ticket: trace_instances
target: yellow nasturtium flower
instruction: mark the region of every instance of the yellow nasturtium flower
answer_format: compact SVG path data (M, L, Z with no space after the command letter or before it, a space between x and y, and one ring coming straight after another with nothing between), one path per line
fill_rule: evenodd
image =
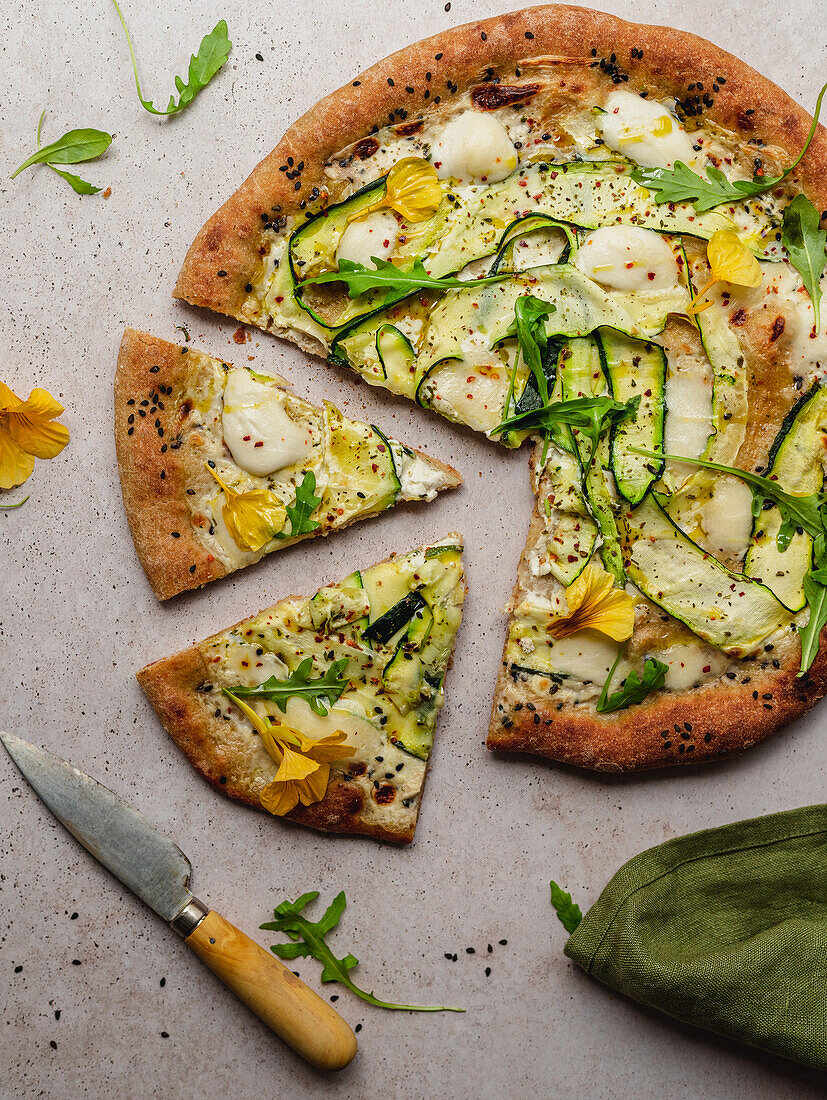
M757 260L741 240L736 233L730 230L717 230L707 244L707 256L710 269L710 277L706 284L695 296L689 306L689 313L698 313L708 308L713 302L697 305L712 286L721 281L740 286L754 288L760 285L763 276Z
M222 509L222 516L228 531L238 547L243 551L256 552L268 543L283 527L287 516L286 509L278 496L269 490L257 489L238 492L229 487L209 465L205 464L210 473L223 490L227 499Z
M634 607L632 598L622 589L615 588L613 578L599 565L590 562L579 576L566 590L568 613L553 622L549 629L553 637L562 638L584 629L595 629L616 641L624 641L631 636L634 625Z
M428 161L419 157L408 157L397 162L388 173L383 196L368 206L350 215L348 221L360 219L377 210L389 208L410 222L424 221L436 214L443 198L442 189L435 169Z
M64 425L54 422L64 411L63 406L45 389L37 388L31 391L28 399L24 401L16 396L8 386L0 381L0 489L9 489L21 484L32 474L35 458L48 459L57 456L69 442L69 431Z
M329 779L330 762L351 757L354 751L353 747L345 743L346 734L340 730L317 740L308 739L300 732L285 724L260 715L242 699L228 689L225 693L250 721L261 737L263 746L274 761L279 765L275 777L260 793L260 800L263 807L275 815L282 816L290 812L298 803L307 806L324 798Z

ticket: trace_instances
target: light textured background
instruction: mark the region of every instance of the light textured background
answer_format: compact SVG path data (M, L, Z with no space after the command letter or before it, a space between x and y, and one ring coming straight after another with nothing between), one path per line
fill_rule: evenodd
M585 908L621 863L643 848L689 830L823 800L827 755L821 736L824 707L746 758L703 770L609 780L526 759L495 759L482 747L504 628L502 616L530 512L526 453L508 454L260 334L243 348L231 342L235 324L172 303L170 294L177 269L196 230L304 109L394 48L468 20L509 9L508 0L443 0L260 5L244 0L126 0L147 94L162 102L203 34L223 15L235 44L228 67L191 109L172 121L154 120L137 105L121 32L108 0L4 0L0 17L0 246L5 259L0 287L1 375L19 394L44 384L64 401L73 442L59 459L37 465L24 509L0 514L0 724L71 759L130 799L167 830L193 859L195 892L251 933L283 898L317 887L327 899L344 886L350 903L335 945L362 958L358 978L387 997L463 1005L466 1015L384 1014L343 993L337 1005L352 1024L362 1023L359 1057L347 1071L330 1081L308 1069L214 981L171 932L94 863L50 817L4 757L0 762L0 1097L254 1096L525 1097L540 1095L757 1098L825 1095L825 1080L791 1065L673 1023L607 991L574 968L562 954L565 935L547 903L550 876L566 885ZM404 851L362 840L319 837L228 802L200 781L165 735L134 681L135 669L292 592L301 592L453 528L465 532L470 590L416 841ZM194 345L241 362L246 354L283 372L316 402L326 395L461 468L467 485L429 506L402 508L322 542L295 547L224 583L159 607L138 566L122 512L113 448L111 395L117 345L126 323L175 339L175 325L188 325ZM824 2L625 2L605 5L619 15L696 30L746 59L811 108L825 71ZM109 155L81 172L112 189L111 198L79 198L45 167L7 178L33 148L38 113L48 104L44 141L76 126L96 126L116 134ZM318 989L318 963L304 961L299 972Z

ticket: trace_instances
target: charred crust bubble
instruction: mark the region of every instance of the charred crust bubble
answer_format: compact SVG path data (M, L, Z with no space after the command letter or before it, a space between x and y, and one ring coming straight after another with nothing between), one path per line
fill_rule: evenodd
M373 138L368 137L361 140L355 145L354 153L360 160L364 160L375 154L379 147L379 142Z
M479 110L491 111L502 107L524 102L536 95L540 89L540 85L536 83L514 86L488 83L476 86L471 93L471 98L474 106Z
M423 120L403 124L396 127L396 133L401 136L411 136L421 131L423 127Z
M393 802L396 796L396 789L393 785L386 783L375 788L372 793L375 802L380 805L387 805Z

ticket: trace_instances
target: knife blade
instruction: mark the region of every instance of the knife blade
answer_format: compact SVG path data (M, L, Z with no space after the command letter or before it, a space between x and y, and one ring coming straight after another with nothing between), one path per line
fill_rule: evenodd
M0 732L0 739L18 769L51 812L92 855L173 928L226 985L301 1056L321 1069L343 1069L355 1056L357 1039L347 1023L324 1001L277 960L191 893L189 883L192 870L189 859L166 835L120 796L66 761L11 734Z

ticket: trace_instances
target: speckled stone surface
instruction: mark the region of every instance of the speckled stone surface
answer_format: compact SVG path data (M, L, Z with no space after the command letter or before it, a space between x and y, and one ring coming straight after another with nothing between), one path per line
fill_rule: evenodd
M40 383L61 396L73 439L61 458L37 465L24 509L0 514L0 725L64 755L130 799L181 845L194 862L194 891L266 945L270 934L255 931L281 899L308 890L347 891L349 906L335 944L360 956L361 982L387 997L465 1005L466 1015L384 1014L343 993L336 1005L359 1031L360 1052L349 1070L330 1080L303 1065L204 970L177 937L83 852L50 816L3 756L0 760L0 1097L123 1097L394 1097L725 1097L729 1100L824 1096L827 1081L795 1066L685 1028L609 992L575 969L562 953L565 934L548 906L548 879L553 876L587 906L621 863L644 847L692 829L823 800L827 775L823 707L748 757L708 769L610 780L525 759L495 759L482 747L505 624L502 618L530 511L526 453L508 454L260 334L242 348L231 340L236 324L172 303L169 292L195 230L306 107L379 57L422 36L511 6L501 0L292 4L260 6L241 0L126 0L148 95L162 102L201 36L223 15L236 45L227 68L190 110L172 121L153 120L137 103L115 14L107 0L4 0L0 17L0 238L4 255L0 376L21 393ZM203 784L164 734L134 680L135 669L292 592L300 592L453 528L465 532L470 590L415 845L402 851L361 840L318 837L228 802ZM295 547L230 580L160 607L137 564L121 506L112 441L112 384L118 341L126 323L175 339L175 325L187 325L194 345L221 356L275 366L314 401L327 395L460 468L466 487L427 506L401 508L323 542ZM606 5L620 15L697 30L745 58L810 107L825 73L824 1L623 3ZM46 104L45 141L75 126L97 126L116 134L109 156L84 170L87 178L112 188L111 198L79 198L45 167L7 178L33 147L38 115ZM318 963L301 960L298 971L318 989Z

